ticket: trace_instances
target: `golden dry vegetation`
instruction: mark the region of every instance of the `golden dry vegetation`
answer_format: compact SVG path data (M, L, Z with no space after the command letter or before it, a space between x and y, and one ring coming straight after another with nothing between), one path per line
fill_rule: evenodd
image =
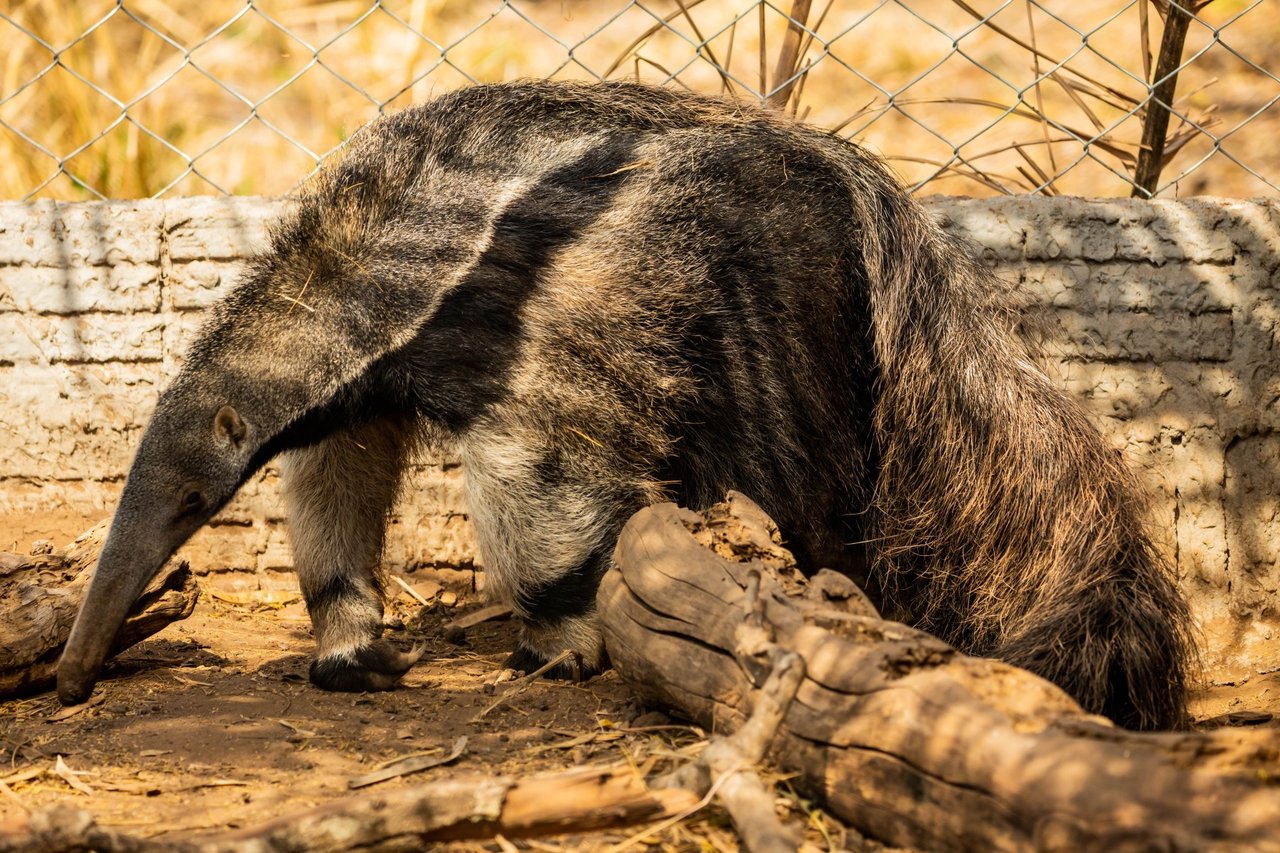
M744 0L599 0L385 0L63 0L10 0L0 24L0 197L118 198L221 192L275 194L289 191L359 126L377 115L470 83L536 77L592 79L633 77L753 100L775 83L791 0L770 5ZM890 159L904 179L929 191L976 194L1037 189L1083 195L1126 195L1141 129L1139 109L1163 27L1152 0L815 0L798 67L804 73L790 104L804 120L852 136ZM1164 194L1271 195L1280 182L1280 112L1263 109L1280 94L1275 77L1280 6L1265 0L1213 0L1190 25L1177 109L1170 131L1177 151L1163 173Z

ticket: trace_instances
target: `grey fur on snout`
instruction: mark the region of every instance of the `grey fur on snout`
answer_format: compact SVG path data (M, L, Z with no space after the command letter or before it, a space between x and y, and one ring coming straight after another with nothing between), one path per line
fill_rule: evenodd
M87 700L132 604L178 548L234 494L248 465L248 449L243 445L252 431L233 406L212 403L225 397L214 382L202 383L193 394L190 384L176 383L162 398L136 454L103 549L59 663L57 675L59 700L72 705Z
M112 544L122 539L113 531L108 538L59 663L57 673L57 691L60 701L65 705L79 704L89 698L105 661L129 610L147 584L163 565L167 556L126 551Z

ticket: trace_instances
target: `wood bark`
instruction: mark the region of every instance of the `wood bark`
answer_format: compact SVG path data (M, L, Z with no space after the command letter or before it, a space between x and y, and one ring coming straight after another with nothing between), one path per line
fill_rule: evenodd
M0 698L41 689L53 685L57 662L67 639L108 530L105 521L79 537L65 553L22 555L0 552ZM148 586L133 607L113 647L112 656L155 633L170 623L190 616L200 593L187 563L168 564Z
M792 651L803 657L805 676L774 740L773 757L832 811L862 832L888 843L931 850L1280 850L1280 732L1229 729L1205 733L1134 734L1087 715L1053 684L998 661L965 656L928 634L877 617L858 595L824 573L819 593L806 589L766 516L740 495L730 502L701 515L666 504L643 510L625 527L598 599L609 655L625 680L650 699L719 732L739 727L766 672L763 652ZM751 631L758 633L759 661L741 653Z
M774 658L773 667L764 684L752 699L752 709L749 719L730 736L713 736L695 760L656 780L654 785L685 788L701 795L712 793L729 814L747 853L791 853L798 848L800 839L799 827L784 825L777 815L774 805L776 797L754 768L764 760L787 710L793 701L804 676L804 661L795 653L778 653Z
M151 840L99 826L88 812L63 805L18 818L8 826L0 824L0 853L42 853L56 851L112 851L116 853L269 853L288 851L418 850L424 842L490 838L499 833L511 839L632 826L679 815L697 806L698 797L684 790L650 790L631 767L598 767L527 778L500 777L448 779L422 785L343 798L318 807L244 829L208 836Z

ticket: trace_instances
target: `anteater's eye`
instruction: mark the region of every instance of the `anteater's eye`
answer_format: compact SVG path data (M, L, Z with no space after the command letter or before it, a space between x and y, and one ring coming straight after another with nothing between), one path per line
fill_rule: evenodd
M197 510L203 506L204 502L203 494L196 490L192 490L187 492L183 498L182 505L183 512L191 512Z

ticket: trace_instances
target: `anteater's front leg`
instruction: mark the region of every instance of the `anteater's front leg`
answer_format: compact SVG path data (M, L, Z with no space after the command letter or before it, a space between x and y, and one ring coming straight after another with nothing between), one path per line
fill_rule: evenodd
M378 690L391 688L418 658L418 653L402 653L380 637L383 629L383 601L377 571L382 552L387 517L397 493L408 450L409 426L397 420L384 419L340 431L313 445L286 454L283 461L283 481L294 560L317 640L317 656L310 669L310 680L322 689L348 691Z

